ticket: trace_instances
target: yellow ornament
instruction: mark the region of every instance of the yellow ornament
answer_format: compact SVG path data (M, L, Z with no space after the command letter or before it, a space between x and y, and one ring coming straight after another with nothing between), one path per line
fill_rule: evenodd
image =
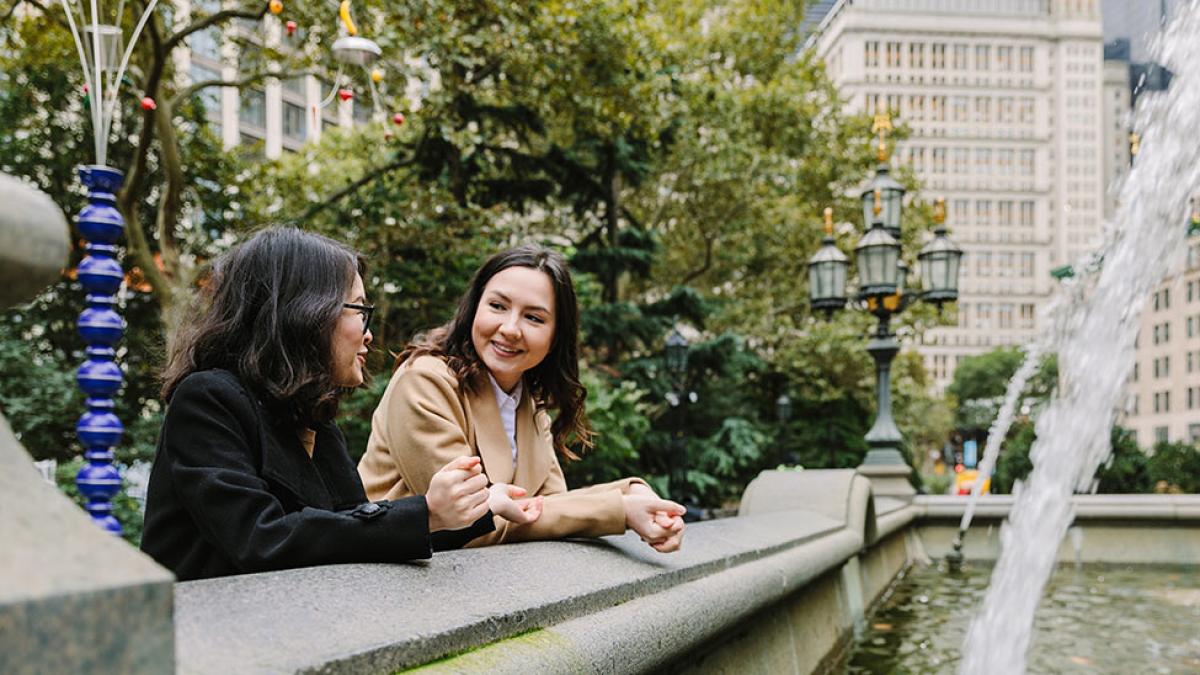
M283 4L281 0L270 0L268 7L270 12L275 15L279 15L283 10Z
M384 75L382 70L377 68L372 70L370 74L371 80L375 83L380 83L383 79Z

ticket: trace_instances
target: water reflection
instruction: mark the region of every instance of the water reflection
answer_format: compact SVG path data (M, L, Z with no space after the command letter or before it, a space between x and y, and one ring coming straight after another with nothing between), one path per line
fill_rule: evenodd
M1029 673L1200 673L1200 569L1190 567L1128 566L1063 566L1055 570L1035 617L1033 642L1027 665ZM992 570L976 565L952 576L937 567L913 568L876 613L843 672L854 674L954 673L958 667L967 626L986 590Z

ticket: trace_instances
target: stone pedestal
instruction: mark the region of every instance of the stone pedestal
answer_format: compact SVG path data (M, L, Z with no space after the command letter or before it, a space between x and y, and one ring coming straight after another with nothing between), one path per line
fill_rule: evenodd
M893 449L890 453L880 452L874 457L877 451L871 451L865 459L863 464L857 467L857 472L870 480L874 496L899 498L907 500L915 496L916 492L911 483L910 479L913 469L905 463L899 452Z

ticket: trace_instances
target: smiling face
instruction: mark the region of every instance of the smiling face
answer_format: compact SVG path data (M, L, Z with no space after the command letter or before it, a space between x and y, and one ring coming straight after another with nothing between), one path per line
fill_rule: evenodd
M475 313L471 333L474 349L497 382L506 391L512 391L525 372L537 366L545 358L553 343L555 332L555 296L551 279L546 273L529 267L509 267L495 274L485 287Z
M337 387L356 387L364 383L364 373L365 361L372 335L370 331L364 331L364 317L361 311L343 307L336 322L331 342L333 381ZM366 304L364 285L361 276L357 274L344 302L355 304Z

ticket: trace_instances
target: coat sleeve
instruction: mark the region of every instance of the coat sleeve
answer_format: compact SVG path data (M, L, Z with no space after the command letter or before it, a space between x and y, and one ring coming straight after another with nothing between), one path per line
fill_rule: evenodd
M182 383L169 404L162 433L163 457L168 461L171 484L204 537L245 573L323 564L361 562L396 562L432 556L425 499L414 497L341 513L308 507L289 514L256 469L260 428L252 403L243 392L216 377L192 376Z

